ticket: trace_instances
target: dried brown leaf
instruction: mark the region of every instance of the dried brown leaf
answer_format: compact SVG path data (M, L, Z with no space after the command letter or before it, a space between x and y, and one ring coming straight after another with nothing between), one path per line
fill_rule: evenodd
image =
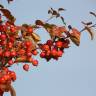
M70 38L73 43L78 46L80 45L80 38L81 34L77 29L73 28L72 29L72 33L70 33Z
M92 12L90 12L90 14L96 17L96 13Z
M39 42L41 40L39 35L35 33L32 33L32 36L35 42Z
M93 29L87 26L85 26L85 30L90 34L91 38L92 41L94 38L94 34L92 30Z
M0 10L3 14L10 22L14 23L15 22L15 18L14 17L9 10L5 9L1 8L3 9L0 9Z
M0 4L0 8L4 8L4 6Z
M35 23L36 25L40 25L43 26L44 25L43 21L39 20L36 20Z
M88 25L92 25L92 22L88 22L86 23L82 21L81 23L88 26Z
M13 1L14 0L7 0L8 2L9 3Z
M65 11L65 9L63 8L59 8L58 11Z
M48 14L52 14L52 11L50 10L48 10Z

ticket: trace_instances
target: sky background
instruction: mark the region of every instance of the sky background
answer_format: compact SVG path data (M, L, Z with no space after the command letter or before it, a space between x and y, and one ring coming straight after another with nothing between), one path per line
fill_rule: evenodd
M26 72L22 70L22 66L23 64L13 66L11 69L16 71L17 75L17 80L13 84L13 85L16 90L17 96L96 96L96 37L92 42L88 33L84 32L81 37L81 42L80 47L76 47L75 45L71 44L71 46L69 49L65 50L65 53L62 58L60 58L57 63L55 60L51 60L51 61L47 63L46 61L41 59L38 56L39 61L39 65L37 68L30 66L30 71ZM5 5L5 7L10 9L13 14L17 19L16 24L20 24L24 23L33 24L36 19L40 19L45 20L50 16L47 14L47 10L51 7L56 8L62 7L68 10L61 14L63 15L67 24L71 24L72 26L78 28L80 31L83 27L81 21L92 21L96 22L95 18L89 14L89 11L93 11L96 12L96 0L14 0L14 2L9 5L7 4L6 0L0 0L0 3ZM42 42L44 42L49 38L48 34L41 29L38 32L43 39ZM61 21L55 19L50 21L50 22L59 24L60 26ZM10 96L10 94L6 92L4 96Z

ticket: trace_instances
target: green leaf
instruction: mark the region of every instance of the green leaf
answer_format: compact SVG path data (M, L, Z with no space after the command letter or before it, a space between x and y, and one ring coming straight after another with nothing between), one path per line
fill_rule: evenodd
M64 25L66 25L66 24L63 17L62 16L60 17Z

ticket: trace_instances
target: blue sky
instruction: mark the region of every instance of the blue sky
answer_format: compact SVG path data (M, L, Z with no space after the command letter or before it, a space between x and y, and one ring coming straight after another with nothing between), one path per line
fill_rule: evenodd
M31 67L29 72L24 72L22 69L22 63L18 66L14 65L11 70L15 70L17 74L17 81L13 83L15 90L16 88L17 96L66 96L96 96L96 40L95 38L92 42L88 33L84 32L81 37L81 42L80 47L76 47L76 46L72 44L70 48L67 50L65 50L65 53L62 58L60 58L57 62L53 60L47 63L46 61L41 59L38 56L39 62L40 60L39 65L37 68L33 67ZM80 30L81 30L83 26L82 27L81 21L86 21L91 20L96 21L96 19L90 15L89 16L89 11L93 11L96 12L96 0L15 0L13 4L8 5L6 1L7 0L0 0L0 3L4 4L6 8L9 8L17 19L16 24L20 24L24 23L33 24L36 19L41 19L45 20L49 17L47 13L47 11L50 7L57 8L62 7L68 10L67 11L61 14L64 16L66 22L74 27L76 27ZM49 39L48 34L43 31L45 30L41 30L37 33L42 37L44 42L48 37ZM59 24L60 21L53 19L55 20L49 21ZM7 92L4 96L10 96Z

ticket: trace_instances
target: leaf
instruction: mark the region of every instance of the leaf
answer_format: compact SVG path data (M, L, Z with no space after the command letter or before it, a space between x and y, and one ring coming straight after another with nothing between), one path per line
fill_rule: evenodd
M80 38L81 34L77 29L73 28L72 29L72 33L70 33L70 38L73 43L78 46L80 45Z
M23 24L21 25L26 28L30 25L27 24Z
M62 8L59 8L58 11L64 11L66 9Z
M45 29L50 28L52 28L54 25L55 27L55 25L47 23L45 23L44 26Z
M40 25L43 26L45 24L40 20L36 20L35 23L36 25Z
M0 4L0 8L4 8L4 6Z
M58 12L54 10L52 14L53 15L58 15Z
M66 25L66 24L63 17L62 16L60 17L64 25Z
M60 16L59 12L56 16L56 18L60 17Z
M17 57L15 60L15 62L22 62L26 61L26 56L20 56L22 57Z
M54 11L54 10L51 6L51 10Z
M88 22L86 23L82 21L81 23L85 25L92 25L92 22Z
M39 43L38 44L39 48L42 49L43 48L43 44Z
M90 35L91 36L91 40L95 39L94 38L94 35L91 27L90 29L88 26L85 26L85 30L87 30L87 31Z
M50 11L52 12L52 15L57 15L59 13L57 11L52 8L51 9Z
M37 33L32 33L32 36L35 42L39 42L41 40L39 35L35 34Z
M96 17L96 13L92 12L90 12L90 14Z
M10 22L14 23L15 19L14 17L9 10L5 9L0 9L0 10L3 14Z
M52 14L52 11L50 10L48 10L48 14Z
M8 2L9 3L13 1L14 0L7 0Z

